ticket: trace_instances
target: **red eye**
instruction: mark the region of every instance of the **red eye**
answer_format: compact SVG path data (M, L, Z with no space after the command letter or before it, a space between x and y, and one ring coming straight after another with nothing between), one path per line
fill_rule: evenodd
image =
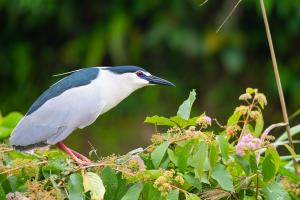
M137 71L136 74L139 78L140 77L143 75L143 72L139 71Z

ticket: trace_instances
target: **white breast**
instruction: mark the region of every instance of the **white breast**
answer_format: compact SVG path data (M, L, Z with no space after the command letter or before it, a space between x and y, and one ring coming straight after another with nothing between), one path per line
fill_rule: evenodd
M134 91L140 87L136 87L136 85L128 84L128 81L131 79L130 74L126 75L127 74L118 75L111 72L107 70L101 70L98 77L94 82L94 83L98 85L100 97L102 102L103 102L104 106L102 113L104 113L114 107L127 97Z

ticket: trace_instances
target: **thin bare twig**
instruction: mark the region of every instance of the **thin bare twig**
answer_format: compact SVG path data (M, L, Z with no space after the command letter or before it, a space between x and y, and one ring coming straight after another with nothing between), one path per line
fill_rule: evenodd
M5 149L7 150L0 151L0 153L7 153L15 150L11 149Z
M255 97L253 97L253 99L250 105L249 104L249 109L245 120L243 126L239 139L239 142L240 140L244 134L246 127L246 126L249 122L250 113L252 110L255 104Z
M0 172L0 175L9 173L17 170L22 169L26 167L40 165L46 164L48 161L42 161L34 163L29 163L24 165L13 168Z
M289 144L294 151L294 148L292 136L289 123L288 115L285 102L283 91L280 78L278 67L272 40L271 34L270 30L267 16L265 7L264 0L260 0L260 4L263 17L264 24L268 41L273 66L276 80L278 90L281 106L284 121L287 125L286 124L286 129L288 136ZM295 173L297 175L299 174L298 169L298 165L297 161L293 158L293 161Z
M258 178L259 175L257 171L257 173L256 176L257 174L256 181L256 194L255 197L256 195L256 200L258 200L259 190L259 176Z
M209 0L205 0L204 2L199 5L200 7L207 3L208 1Z
M227 22L232 15L234 13L238 6L242 1L243 0L239 0L235 5L228 15L227 16L219 27L216 32L218 33L226 22Z
M261 140L264 140L267 135L274 129L280 127L286 126L287 124L288 123L284 123L280 122L282 123L278 123L270 125L268 128L266 128L261 137Z

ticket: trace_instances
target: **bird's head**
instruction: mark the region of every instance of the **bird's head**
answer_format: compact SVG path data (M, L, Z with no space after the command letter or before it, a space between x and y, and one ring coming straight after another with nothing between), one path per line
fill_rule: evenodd
M125 79L127 84L131 84L133 86L137 88L143 87L149 85L159 85L172 86L176 86L171 82L166 80L159 77L153 75L144 69L136 66L119 66L117 67L110 67L105 69L107 69L115 74L116 74L121 77L122 77L123 81Z

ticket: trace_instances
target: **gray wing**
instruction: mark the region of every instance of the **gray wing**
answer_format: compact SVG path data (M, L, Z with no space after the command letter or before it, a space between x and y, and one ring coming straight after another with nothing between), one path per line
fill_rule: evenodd
M64 83L65 78L51 87L44 93L41 96L33 105L28 112L19 123L13 132L10 139L11 144L16 147L21 147L28 146L32 147L39 146L39 144L54 144L65 139L75 128L82 128L92 123L101 113L103 107L97 93L97 85L92 83L70 88L60 92L60 94L49 99L49 92L52 93L51 88L55 87L62 88ZM42 104L38 102L38 101L48 96L48 99ZM39 105L37 109L37 105Z
M30 115L31 114L39 108L46 102L51 99L58 96L69 89L82 86L87 85L92 81L97 78L97 77L99 73L99 69L97 68L84 68L86 69L81 69L76 71L70 75L66 77L54 84L39 97L32 105L26 115Z
M87 86L84 86L72 89L64 93L63 94L48 101L32 114L24 116L24 117L19 123L13 132L10 141L13 146L26 146L38 143L53 144L63 140L76 128L82 128L90 124L95 121L97 117L101 114L103 106L100 101L92 94L88 92L92 90Z

